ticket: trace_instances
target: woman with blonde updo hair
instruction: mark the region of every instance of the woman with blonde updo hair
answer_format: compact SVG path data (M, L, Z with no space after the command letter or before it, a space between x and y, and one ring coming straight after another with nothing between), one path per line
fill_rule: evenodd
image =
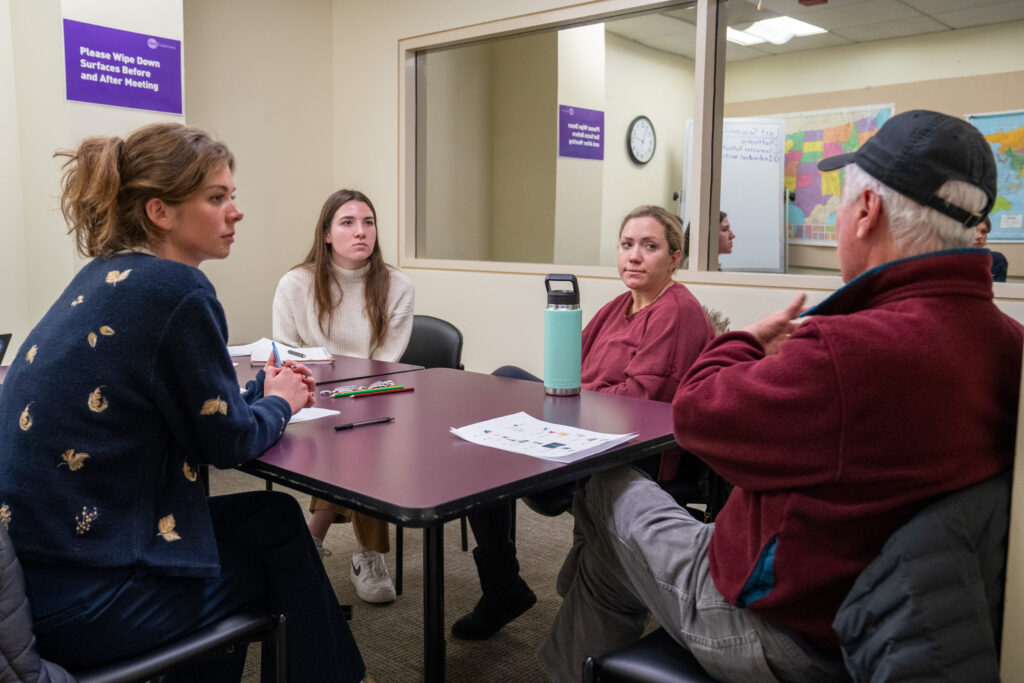
M208 498L198 474L202 466L232 467L258 457L279 439L293 413L312 403L313 380L304 366L267 367L241 391L226 347L228 334L223 310L199 263L228 257L242 213L234 201L232 152L200 130L173 123L157 123L138 129L127 137L93 137L64 152L61 209L81 255L92 257L30 333L11 364L0 397L0 522L7 528L23 567L39 654L76 672L118 661L177 639L239 611L289 613L289 672L294 681L359 681L365 668L313 543L304 532L303 513L291 495L264 491ZM245 648L227 658L202 662L162 680L205 681L240 680ZM265 671L273 671L273 652L268 647L262 660Z
M629 212L622 220L618 237L617 263L619 275L627 290L603 306L588 323L582 333L581 389L668 402L672 400L679 382L706 343L713 337L713 330L699 302L686 287L672 279L683 255L683 235L681 218L659 206L642 205ZM534 604L537 599L520 575L515 544L511 539L513 508L505 503L475 510L467 515L478 545L473 551L483 594L472 611L455 620L451 634L460 639L474 640L487 639ZM503 366L492 374L540 381L535 376L513 366ZM544 493L542 497L560 499L566 494L558 489ZM672 456L673 468L679 456Z

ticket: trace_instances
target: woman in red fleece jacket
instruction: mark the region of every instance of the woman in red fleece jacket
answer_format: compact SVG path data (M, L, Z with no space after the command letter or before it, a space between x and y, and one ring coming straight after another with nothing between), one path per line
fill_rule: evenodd
M617 260L619 275L629 290L603 306L582 332L582 389L670 402L682 377L714 334L701 305L685 286L671 279L682 258L682 223L679 217L658 206L639 206L624 218L620 228ZM488 638L535 604L536 596L519 575L519 566L510 532L514 507L503 504L468 515L478 546L473 550L483 593L474 610L454 622L451 634L462 639L476 640ZM493 374L540 381L536 377L516 367L504 366Z

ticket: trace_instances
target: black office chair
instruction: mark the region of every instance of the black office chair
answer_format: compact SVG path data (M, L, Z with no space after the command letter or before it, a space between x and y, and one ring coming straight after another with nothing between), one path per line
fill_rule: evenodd
M231 652L252 642L274 640L276 648L276 680L280 683L287 680L286 616L282 615L240 613L229 617L176 641L120 662L89 670L70 673L58 664L41 658L36 651L31 612L26 595L22 570L6 528L0 523L0 619L4 625L0 632L0 662L14 674L16 680L29 682L70 683L128 683L146 681L186 663ZM7 680L6 676L0 674L0 679Z
M439 368L464 369L461 359L463 344L463 336L457 327L446 321L432 316L422 315L414 315L412 332L406 351L398 362L430 368ZM400 595L402 591L403 557L403 526L396 524L396 547L395 586L396 594ZM461 517L461 543L463 551L468 550L468 534L466 517Z
M432 316L422 315L414 315L412 332L406 351L399 360L400 363L419 365L425 368L439 368L464 369L461 359L463 344L463 336L457 327L446 321Z

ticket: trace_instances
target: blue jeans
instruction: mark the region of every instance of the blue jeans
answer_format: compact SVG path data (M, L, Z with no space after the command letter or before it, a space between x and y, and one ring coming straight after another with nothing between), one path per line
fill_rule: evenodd
M623 468L593 476L573 502L574 546L558 576L557 590L565 598L539 654L543 666L559 681L579 681L585 657L600 655L640 639L651 614L675 640L689 649L712 677L724 681L849 681L840 661L811 656L780 630L749 611L729 604L716 588L709 572L707 550L714 526L697 521L656 484L634 469Z
M296 681L360 681L366 669L295 499L282 492L256 491L211 498L209 504L221 561L220 577L212 579L172 577L156 574L144 567L94 568L22 562L40 655L75 671L114 662L174 640L239 611L285 612L288 616L289 677ZM235 656L194 665L163 680L200 681L239 681L244 665L245 649ZM263 648L264 680L273 680L274 648Z

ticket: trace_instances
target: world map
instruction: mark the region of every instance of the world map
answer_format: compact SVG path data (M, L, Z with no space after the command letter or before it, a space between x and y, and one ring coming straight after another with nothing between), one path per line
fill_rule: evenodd
M877 106L866 108L803 113L786 117L785 170L785 188L789 195L787 207L787 232L789 240L817 243L835 243L836 210L838 210L842 170L825 173L818 172L817 164L821 159L856 150L880 128L892 115L892 106Z
M989 241L1024 241L1024 111L969 116L968 120L979 129L991 146L996 162L998 192L990 215L992 227Z

